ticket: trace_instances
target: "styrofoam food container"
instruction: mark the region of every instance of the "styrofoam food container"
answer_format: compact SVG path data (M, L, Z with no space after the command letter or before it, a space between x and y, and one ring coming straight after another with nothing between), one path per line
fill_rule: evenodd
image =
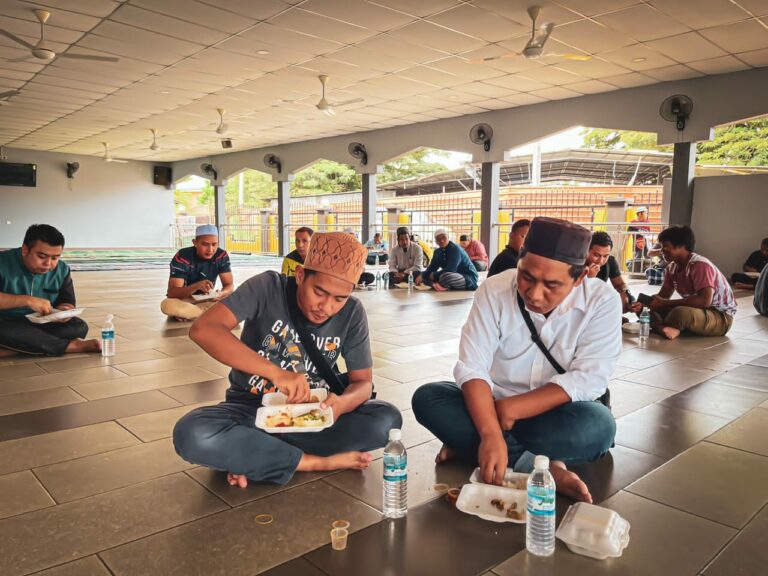
M477 483L470 483L463 486L456 504L457 509L468 514L477 516L485 520L496 522L509 522L521 524L526 523L525 519L519 520L508 517L505 511L500 511L490 503L492 499L501 499L509 505L514 502L517 506L517 510L525 512L527 504L527 492L499 486Z
M55 322L69 318L80 316L85 309L86 308L76 308L68 310L63 310L53 309L52 313L43 317L38 313L32 313L25 316L31 322L38 324L44 324L52 322Z
M564 542L572 552L597 559L605 559L609 557L619 557L628 544L630 524L616 512L610 509L582 502L579 502L570 506L556 532L556 536Z
M195 301L205 301L214 299L219 296L221 292L217 290L218 291L212 291L208 293L202 294L193 294L192 297Z
M303 414L313 409L321 408L319 403L304 403L302 404L295 404L271 406L263 406L257 409L255 424L256 427L270 433L303 433L318 432L323 430L332 426L334 422L333 412L331 408L327 408L323 411L325 422L322 426L310 427L267 427L266 422L267 417L278 413L284 410L289 410L292 416Z
M507 468L505 473L503 482L508 483L522 481L522 488L513 488L510 486L501 486L505 488L527 491L527 481L530 474L524 473L516 472L511 468ZM473 472L469 479L471 483L484 484L480 473L480 469L478 466Z
M287 397L281 392L271 392L264 395L262 399L262 406L281 406L287 404ZM310 396L315 396L320 404L328 398L328 390L325 388L318 388L314 389L310 389Z

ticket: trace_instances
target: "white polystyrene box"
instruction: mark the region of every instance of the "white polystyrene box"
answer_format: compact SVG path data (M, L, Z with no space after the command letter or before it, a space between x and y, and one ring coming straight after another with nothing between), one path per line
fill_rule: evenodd
M590 504L580 502L570 506L555 535L564 542L572 552L593 558L602 559L621 556L629 541L629 523L613 510Z

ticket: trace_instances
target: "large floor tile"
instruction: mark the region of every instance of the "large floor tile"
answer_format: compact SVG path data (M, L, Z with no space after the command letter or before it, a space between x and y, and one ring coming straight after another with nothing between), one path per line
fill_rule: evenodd
M118 419L118 423L130 431L144 442L149 442L163 438L171 437L174 426L180 418L195 409L201 407L215 404L217 402L207 402L165 410Z
M767 408L760 407L755 408L709 437L707 441L758 454L768 457L768 408L768 401L762 404Z
M4 396L0 396L0 416L5 415L26 412L77 403L86 401L85 399L68 387L62 387L32 392L25 392Z
M0 519L51 506L55 503L35 477L29 470L0 476Z
M116 364L115 367L122 372L130 376L135 376L169 371L192 366L200 366L211 363L213 359L199 348L196 352L167 358L148 360L137 362Z
M542 575L595 576L605 575L616 576L671 576L696 575L718 551L737 532L732 529L626 492L620 492L602 504L616 511L630 523L630 542L621 557L599 561L572 553L559 539L554 555L546 558L535 557L524 550L492 570L498 576L538 576Z
M306 558L325 572L334 576L356 576L362 574L373 576L463 576L480 574L525 546L525 526L519 524L490 522L462 513L441 498L411 509L404 519L386 520L350 536L346 550L334 551L327 546L307 554Z
M595 503L600 503L661 465L665 462L663 458L622 446L617 445L612 448L608 454L596 462L570 466L571 470L578 474L587 485Z
M177 386L163 388L163 393L184 405L194 404L206 402L225 401L225 393L230 385L227 377L219 377L214 379Z
M3 383L9 380L15 380L23 378L46 374L45 370L44 370L34 363L20 364L12 364L9 362L0 361L0 391L5 387Z
M385 388L377 392L377 398L395 405L400 410L407 410L411 408L411 400L414 393L422 384L417 383L407 383Z
M57 502L66 502L105 492L185 470L194 466L181 459L176 453L170 438L166 438L152 442L37 468L33 470L44 486Z
M750 365L744 365L733 369L719 376L711 381L724 384L731 386L746 388L756 390L763 392L768 392L768 368L760 366Z
M341 517L351 523L351 530L359 530L379 521L380 514L364 504L321 482L312 483L279 493L246 505L105 552L100 555L116 576L143 574L160 574L167 576L198 574L256 574L298 557L330 541L330 524ZM275 519L270 525L257 525L253 519L260 514L270 514Z
M83 402L25 413L0 416L0 441L15 439L61 430L74 428L134 415L175 407L180 404L157 390L94 401Z
M179 474L47 509L5 519L0 521L0 540L3 544L4 553L0 557L0 574L7 576L26 574L99 552L225 509L225 504L185 475Z
M618 366L642 370L658 365L673 359L678 355L660 350L648 349L634 348L622 352L617 362Z
M766 505L704 571L705 576L734 576L739 575L748 576L764 574L768 565L768 507Z
M73 389L89 400L93 400L122 395L188 384L216 379L216 375L202 368L192 366L185 368L177 368L162 372L132 376L116 380L101 382L96 382L74 385Z
M441 445L440 441L432 441L408 450L408 498L409 506L416 506L438 496L434 489L435 484L442 482L451 486L459 487L468 482L473 467L457 462L450 462L438 465L433 461ZM382 510L383 470L383 461L379 459L374 461L366 471L345 471L328 477L324 481L365 502L378 510Z
M144 350L139 350L122 352L118 350L115 356L111 357L102 357L101 355L91 354L86 357L74 358L65 358L45 363L41 365L48 373L58 373L95 367L163 358L168 356L159 351L151 349Z
M29 469L35 467L64 461L139 444L138 440L126 430L113 422L108 422L83 427L8 441L0 442L0 474Z
M377 375L403 383L410 382L414 380L438 375L446 371L445 367L441 364L439 364L432 359L428 360L413 362L385 367L377 371Z
M768 353L767 355L757 358L749 362L749 364L762 367L768 368Z
M768 501L768 457L758 455L714 444L704 442L698 444L631 485L626 489L631 492L687 512L739 529L743 527Z
M611 394L611 409L615 418L620 418L630 413L660 401L676 393L671 390L634 383L620 379L609 381L609 387Z
M96 381L101 381L118 378L124 378L125 374L110 366L99 366L101 367L90 368L68 372L64 375L59 373L34 376L6 381L0 383L0 395L13 394L23 392L30 392Z
M768 398L768 391L764 392L751 389L731 386L713 381L706 381L685 391L670 397L660 402L660 405L673 407L731 419L739 417Z
M621 378L624 380L640 384L676 391L682 391L716 376L721 372L692 367L683 361L674 360L649 368L636 371Z
M107 569L97 556L90 556L85 558L46 570L35 573L35 576L111 576Z
M403 420L402 428L402 437L404 445L409 449L414 446L434 440L435 436L427 429L418 423L412 410L408 409L401 412Z
M307 560L303 558L298 558L261 573L260 576L327 576L322 571Z
M665 458L671 458L729 423L728 419L701 413L655 404L634 412L617 420L616 443L628 447Z

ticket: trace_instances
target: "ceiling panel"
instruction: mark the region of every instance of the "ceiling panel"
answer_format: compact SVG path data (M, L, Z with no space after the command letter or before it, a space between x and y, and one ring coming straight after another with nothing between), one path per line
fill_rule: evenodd
M768 15L768 3L764 0L739 0L738 2L742 7L750 12L756 16L761 16Z
M350 44L359 42L376 34L376 30L347 23L342 21L316 14L298 8L286 12L270 20L271 24L279 28L289 30L339 43Z
M698 61L688 63L687 66L701 73L710 75L734 72L742 70L749 69L749 65L734 57L729 55L723 57Z
M290 8L292 4L297 4L299 1L261 0L199 0L202 4L244 16L250 19L259 20L264 20L274 16Z
M733 24L717 26L700 31L701 35L728 52L733 53L743 52L763 48L768 40L768 26L761 25L757 20L749 20Z
M567 45L589 53L596 53L615 49L635 43L633 39L627 36L623 35L595 22L587 20L582 20L568 24L557 26L552 33L552 37Z
M361 0L309 0L300 5L303 10L374 30L379 31L386 31L396 27L405 25L415 20L414 16L369 2Z
M431 17L429 21L455 31L492 42L496 42L501 40L530 34L530 27L522 25L470 4L464 4Z
M484 41L422 20L390 32L390 36L421 46L426 46L448 53L459 53L478 48L486 44Z
M257 23L257 19L249 18L241 14L218 8L212 5L208 5L192 0L131 0L131 4L137 6L200 25L207 26L214 29L229 33L237 33ZM260 2L253 2L254 6Z
M742 20L749 16L744 10L729 0L696 0L695 5L691 4L690 0L646 0L660 11L686 24L691 28L696 29L704 28L720 24Z
M600 14L611 12L627 7L641 4L643 0L558 0L558 3L567 8L585 16L594 16Z
M658 68L674 64L674 61L666 57L659 52L650 48L643 44L635 44L617 50L601 53L600 57L605 60L632 70L640 71L646 69Z
M216 30L208 26L195 24L167 15L132 6L126 4L116 11L112 19L118 22L146 30L163 34L178 39L194 39L197 44L210 45L225 39L229 36L226 32Z
M423 17L443 11L462 3L461 0L420 0L416 1L410 0L369 0L370 3L385 7L394 9L414 16Z
M719 48L695 32L688 33L652 41L647 43L649 47L658 51L680 62L687 62L710 58L718 57L726 55L725 51Z
M643 4L595 17L596 21L613 30L640 41L651 40L688 32L691 30L678 21L648 5Z

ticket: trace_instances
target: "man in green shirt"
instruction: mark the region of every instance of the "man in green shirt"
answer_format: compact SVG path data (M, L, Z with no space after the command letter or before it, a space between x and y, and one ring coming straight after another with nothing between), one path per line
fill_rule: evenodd
M60 258L64 248L64 237L56 228L42 223L28 227L21 247L0 253L0 347L17 352L36 355L60 356L66 353L99 352L101 348L100 341L95 339L83 340L89 330L87 325L81 318L71 318L61 322L52 322L45 324L33 324L25 316L34 312L48 316L54 309L67 310L75 308L76 302L74 289L69 267Z

